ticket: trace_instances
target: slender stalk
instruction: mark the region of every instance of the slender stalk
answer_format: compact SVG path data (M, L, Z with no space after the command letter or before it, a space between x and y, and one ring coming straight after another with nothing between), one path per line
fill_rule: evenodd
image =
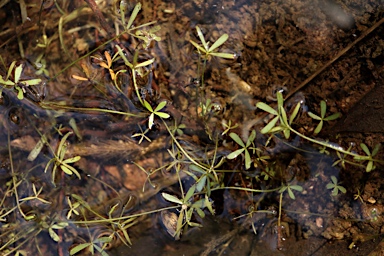
M294 133L299 136L315 144L317 144L334 150L344 154L349 155L354 157L359 156L358 154L345 150L344 149L340 147L334 146L326 142L321 141L308 137L303 134L300 133L294 129L289 125L286 125L287 128ZM376 159L372 159L372 161L376 162L383 163L384 161L383 161Z
M169 210L173 209L180 208L180 205L175 205L177 206L173 206L157 209L153 210L135 214L127 216L120 217L116 218L107 218L94 220L78 221L74 221L71 223L76 224L93 224L110 223L116 221L139 217L147 215L154 213L160 212L165 210Z
M17 184L16 179L16 174L14 170L13 160L12 155L10 138L10 134L8 132L8 147L10 163L11 171L12 175L12 179L14 191L16 203L20 213L23 217L25 220L26 216L22 210L20 206L20 202L18 194L17 188L19 184Z

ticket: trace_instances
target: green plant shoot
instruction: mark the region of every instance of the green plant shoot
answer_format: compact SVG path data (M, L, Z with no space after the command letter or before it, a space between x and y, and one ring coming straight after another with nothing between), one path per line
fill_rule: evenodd
M343 193L346 193L346 189L342 186L338 182L337 178L333 175L331 177L331 181L333 182L328 183L326 186L327 189L332 189L332 196L337 196L339 193L339 191Z
M215 56L217 57L230 59L234 59L235 55L234 54L218 52L215 52L216 49L226 42L228 38L228 34L224 34L216 41L209 47L209 43L205 41L204 36L201 30L198 26L196 26L196 30L198 34L198 36L203 46L201 46L197 43L190 39L190 43L196 47L200 54L203 54L206 60L211 56Z
M58 149L56 155L54 152L54 157L48 162L45 168L44 172L46 172L48 168L53 163L52 178L53 183L57 167L58 168L59 166L61 170L65 173L69 175L75 174L80 180L82 178L81 177L78 171L72 166L68 164L73 163L74 163L80 160L81 156L70 157L72 158L65 159L65 154L67 150L67 147L65 143L69 135L73 134L73 132L67 132L62 139L59 144Z
M168 102L164 101L160 102L156 108L154 110L151 106L145 99L143 102L145 108L151 113L149 117L148 125L149 129L151 129L154 123L154 119L155 115L156 115L161 118L166 119L170 117L171 116L167 113L159 111L164 108L167 103Z
M379 151L380 147L380 144L377 144L372 151L372 154L370 151L367 146L363 143L361 143L360 146L366 155L367 156L362 156L358 155L354 156L354 159L358 161L368 161L367 165L366 166L366 172L369 172L375 169L376 167L374 163L376 160L375 161L374 156L376 156Z
M303 191L303 187L299 185L294 185L286 184L288 185L284 185L280 188L279 193L284 193L287 189L288 194L291 199L295 200L295 196L293 192L293 190L295 190L299 192L302 192Z
M245 144L237 134L232 132L230 133L230 137L239 145L243 148L241 148L236 150L228 155L227 156L228 159L233 159L235 158L244 152L245 158L245 168L248 169L251 167L252 160L251 159L250 154L248 150L250 147L255 142L253 142L256 136L256 132L254 129Z
M14 87L18 92L18 96L17 94L18 99L22 100L24 97L25 90L19 85L21 84L25 86L34 85L40 84L41 80L42 79L34 79L24 80L22 81L20 80L23 69L23 64L21 64L15 68L14 78L13 81L9 79L12 72L16 64L16 61L13 61L10 66L8 70L7 75L4 80L2 76L0 76L0 84L11 86L15 86Z
M311 112L308 112L308 115L312 118L320 121L314 131L314 134L318 134L322 129L324 121L331 121L336 119L340 117L341 115L342 114L338 112L326 117L325 118L326 110L326 103L323 99L320 103L320 116L317 115Z

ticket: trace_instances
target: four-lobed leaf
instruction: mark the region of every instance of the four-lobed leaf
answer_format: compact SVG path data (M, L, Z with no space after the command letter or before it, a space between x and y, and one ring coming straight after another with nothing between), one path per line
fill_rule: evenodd
M165 101L160 102L154 110L151 105L145 100L143 102L145 108L151 113L149 117L148 124L149 129L151 129L154 123L154 119L155 115L156 115L161 118L166 119L170 117L171 116L167 113L159 111L161 110L166 106L167 102Z
M2 84L10 86L14 86L14 87L18 92L18 96L17 94L18 99L22 100L24 97L25 89L23 89L20 85L28 86L32 85L36 85L40 83L41 83L41 79L38 79L20 80L23 69L23 64L21 64L15 68L16 62L17 61L13 61L10 66L8 70L7 75L4 80L2 76L0 76L0 84ZM14 77L13 81L9 79L10 76L13 70L14 69L15 69L14 73Z
M322 129L324 121L331 121L335 120L341 116L341 113L338 112L326 117L325 118L326 110L326 103L323 99L320 103L320 116L317 115L311 112L308 112L308 114L312 119L320 121L314 131L314 134L318 134Z
M250 149L250 146L253 144L256 137L256 132L257 131L253 130L250 135L246 143L244 143L240 137L235 133L231 132L230 135L230 136L241 148L236 150L231 153L227 155L227 159L233 159L235 158L244 152L245 160L245 168L248 170L251 166L252 161L248 149Z
M339 191L343 193L346 193L346 189L342 186L340 184L337 179L333 174L331 177L331 181L333 182L328 183L326 186L327 189L332 189L332 196L337 196L339 193Z
M214 56L222 58L230 59L234 59L236 55L228 53L217 52L213 51L215 50L226 42L228 38L228 34L224 34L209 47L208 43L207 43L201 30L198 26L196 26L196 30L199 38L203 46L201 46L197 43L192 40L189 40L191 44L196 47L200 54L204 54L206 59L210 56Z
M367 156L359 156L361 155L354 156L354 159L358 161L366 161L368 162L366 166L366 172L369 172L375 169L376 167L374 163L376 160L374 159L374 155L375 157L379 151L380 147L381 147L380 144L377 144L372 151L372 153L371 153L366 144L362 143L359 145L366 155Z
M292 190L299 191L297 192L301 192L303 191L303 187L299 185L294 185L286 184L288 185L284 185L280 188L279 193L285 193L283 192L287 191L290 198L294 200L295 200L295 196Z

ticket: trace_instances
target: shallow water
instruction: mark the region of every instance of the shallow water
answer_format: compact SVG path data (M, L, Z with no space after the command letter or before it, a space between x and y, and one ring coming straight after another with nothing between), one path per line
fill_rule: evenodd
M153 25L141 27L135 35L123 35L109 42L112 36L123 31L120 5L105 1L97 1L98 7L70 1L22 4L6 0L2 9L13 15L0 15L4 30L0 34L1 74L5 84L0 105L1 127L0 131L1 169L0 251L6 255L21 254L69 255L71 251L77 255L87 255L91 249L112 255L331 255L342 254L367 255L381 238L382 217L380 165L369 174L349 161L346 169L332 166L338 158L334 148L361 150L358 146L362 141L371 148L383 139L379 136L341 135L335 137L331 123L325 122L323 131L318 135L312 134L318 122L308 117L308 111L320 113L320 100L327 100L327 116L339 111L348 116L348 111L381 77L380 48L380 27L350 53L307 84L302 83L348 44L379 20L382 11L377 3L366 3L362 14L362 3L340 5L336 2L309 4L305 1L277 2L230 1L182 2L144 1L135 21L135 27L156 20L160 27L159 32ZM298 102L302 105L292 126L301 133L321 141L330 139L326 151L293 134L286 140L282 134L271 137L262 134L260 130L272 119L255 106L259 101L276 106L277 90L291 97L284 104L289 116ZM234 54L234 60L210 56L205 65L190 40L202 44L196 25L201 28L202 34L210 46L226 32L230 37L215 51ZM347 192L338 191L335 196L326 186L333 182L332 175ZM14 68L23 63L20 79L15 82L16 72L7 72L15 59ZM134 3L127 3L125 23L133 11ZM134 81L127 61L138 66ZM179 214L189 214L187 218L180 218L185 227L177 230ZM27 84L33 78L42 79L37 86ZM235 157L228 156L246 145L245 149ZM127 62L123 60L117 46L123 49ZM191 188L195 189L188 200L183 201ZM168 101L164 108L156 109L162 101ZM247 142L255 129L255 139ZM247 168L247 152L252 164ZM238 139L228 135L232 132L238 134ZM135 60L134 51L140 52ZM16 97L22 92L24 99ZM381 151L376 157L382 159Z

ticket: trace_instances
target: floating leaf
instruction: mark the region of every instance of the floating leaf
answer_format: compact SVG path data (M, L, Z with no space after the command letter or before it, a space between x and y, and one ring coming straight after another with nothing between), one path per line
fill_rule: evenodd
M271 130L274 126L275 127L276 124L279 119L279 116L277 116L271 120L261 131L262 134L265 134L271 132Z
M12 72L16 64L16 61L13 61L10 66L7 73L6 80L8 80L11 75Z
M149 129L151 129L154 123L154 113L151 113L149 117L148 124Z
M380 149L381 145L380 144L376 144L372 152L372 156L375 156L378 152Z
M288 126L288 121L286 112L283 106L280 107L281 118L281 122L284 126Z
M308 115L313 119L318 120L322 120L322 118L311 112L308 112Z
M314 131L314 134L318 134L322 129L323 125L323 121L322 119L316 127Z
M192 40L189 41L189 42L198 49L199 52L205 52L205 49L198 44Z
M278 115L278 112L274 109L265 103L263 102L258 102L256 105L256 107L264 111L274 115Z
M208 48L209 50L208 46L207 42L206 42L203 34L201 30L198 26L196 26L196 30L198 34L198 36L203 45L205 49L205 52L208 52Z
M168 201L182 205L184 203L181 200L174 196L166 193L162 193L163 198L167 200Z
M322 119L325 117L326 111L326 103L323 99L320 103L320 108L321 112L320 114L322 115L320 115Z
M289 187L288 190L288 194L291 199L295 200L295 196L293 192Z
M301 192L303 191L303 187L299 185L290 185L289 187L294 190Z
M230 59L234 59L235 58L235 54L225 53L220 53L213 52L208 54L210 54L210 55L222 58Z
M248 147L252 144L256 137L256 131L254 130L253 129L249 137L248 138L246 145L246 147Z
M332 182L335 184L337 184L337 179L333 174L331 177Z
M138 68L147 66L153 63L154 62L154 58L151 59L146 61L145 61L136 65L135 64L135 68Z
M251 160L250 155L248 151L249 150L245 150L245 167L247 171L251 166L252 161Z
M192 185L194 186L191 186L186 195L184 199L186 203L191 197L192 197L195 191L196 187L196 185Z
M278 109L283 108L284 106L284 100L283 95L281 91L277 91L276 95L277 97Z
M165 107L167 103L166 101L162 101L162 103L161 101L155 109L154 112L158 112L159 111Z
M32 79L28 80L22 81L20 83L27 85L27 86L32 85L36 85L40 83L41 83L41 79Z
M15 68L14 82L17 84L19 82L23 68L23 65L21 64Z
M69 175L72 175L74 173L69 169L71 168L66 167L68 166L62 165L61 166L61 170L62 168L63 172Z
M73 163L78 161L82 158L79 156L74 156L76 157L69 158L63 161L63 163Z
M244 143L239 136L235 133L231 132L230 135L231 138L238 144L243 147L245 147L245 144Z
M335 120L341 116L341 113L337 112L338 113L335 113L323 119L323 120L328 121L330 121Z
M366 167L366 172L369 172L375 169L375 166L373 165L373 161L369 161Z
M43 135L42 136L33 149L29 154L27 158L29 162L30 161L34 161L41 151L43 147L45 142L46 142L46 137L47 136Z
M74 247L70 250L70 255L72 255L76 254L86 248L90 246L90 243L86 243L82 244L79 244Z
M342 193L346 193L346 189L342 186L338 186L338 188Z
M155 112L156 115L162 118L166 119L170 117L171 116L167 113L161 112Z
M198 172L202 174L203 174L207 173L200 167L194 164L190 164L192 165L189 165L189 168L194 171Z
M289 120L289 124L293 124L292 123L296 117L300 109L301 105L301 104L302 103L298 102L295 107L294 110L290 116Z
M226 42L228 38L228 34L223 34L220 38L216 40L212 46L208 49L208 52L212 52L214 50L219 47Z
M49 227L49 231L48 229L50 237L56 242L59 242L60 240L59 236L50 228Z
M4 80L1 75L0 77L0 84L8 85L12 85L16 84L12 81L8 80Z
M205 213L199 208L197 208L195 209L198 214L200 218L204 218L205 217ZM190 223L191 227L192 225L191 224L193 223ZM200 225L199 223L198 225Z
M367 144L361 143L360 146L365 153L366 155L370 156L371 155L370 151L366 145Z
M207 178L207 177L208 176L205 175L201 176L201 177L196 186L196 190L197 192L201 192L205 186Z
M24 96L22 88L18 87L20 86L15 86L15 88L18 92L17 97L20 101L21 100L25 97Z
M245 148L240 148L242 149L239 149L227 155L227 159L233 159L240 155L244 150L245 152Z
M132 25L134 20L136 19L137 15L141 9L141 4L139 1L135 6L134 10L133 10L129 20L127 24L126 29L129 30Z

